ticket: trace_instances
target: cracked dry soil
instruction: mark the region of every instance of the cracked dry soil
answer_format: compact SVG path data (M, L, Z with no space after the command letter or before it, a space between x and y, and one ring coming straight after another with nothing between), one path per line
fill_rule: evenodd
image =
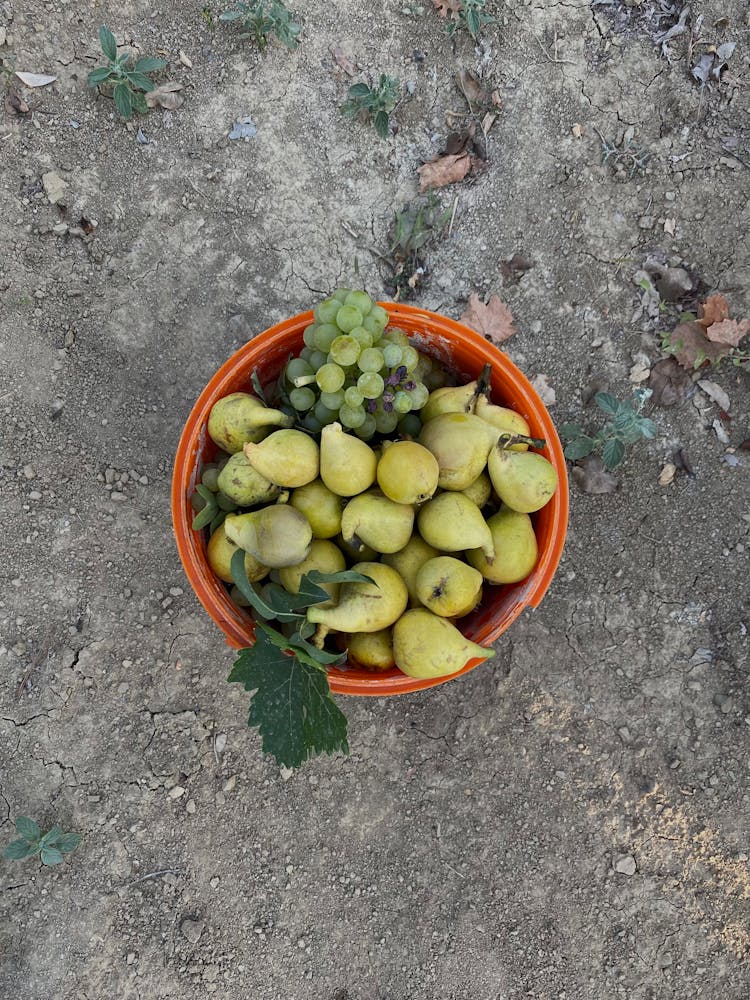
M247 696L225 682L233 657L188 588L170 536L169 473L182 423L212 372L249 336L300 310L351 275L356 257L367 288L382 297L390 273L381 260L393 211L415 199L418 167L445 143L447 112L466 110L451 78L461 68L483 73L502 98L484 173L440 193L455 215L451 233L429 256L431 276L415 303L458 317L471 290L499 294L512 308L519 330L507 351L529 376L544 372L557 393L556 421L595 417L581 400L594 380L626 399L633 361L661 357L657 327L639 318L632 274L655 252L725 294L736 317L749 315L750 24L740 0L699 5L705 40L736 40L731 80L702 92L689 74L688 34L673 38L667 59L646 29L677 21L656 18L658 3L489 3L498 20L477 50L462 32L449 41L433 9L409 17L401 0L365 7L350 1L298 3L305 34L295 54L273 44L262 57L226 26L211 28L195 4L7 2L0 16L17 68L58 74L56 84L30 94L31 114L4 117L0 131L0 264L3 434L0 445L4 530L0 611L0 832L6 844L21 813L83 833L82 846L58 869L17 861L0 863L0 995L35 1000L286 997L301 1000L746 999L749 989L747 622L749 457L736 447L748 436L748 372L726 365L708 374L731 398L725 445L711 428L718 409L694 387L674 408L651 408L659 437L631 450L616 494L590 497L573 487L569 537L562 565L541 608L524 614L497 643L497 658L457 681L407 698L345 701L353 753L280 774L246 726ZM142 118L145 146L85 86L102 21L150 55L164 49L185 96L183 108ZM336 44L371 73L389 72L412 84L387 142L337 112L350 82L329 53ZM646 172L629 179L601 162L601 138L621 143L627 130L651 155ZM694 469L659 487L659 469L681 448ZM49 203L40 178L52 171L65 181L65 211ZM228 141L231 124L251 113L258 129L252 141ZM534 266L515 284L499 266L517 252ZM91 234L75 233L81 217L98 224Z

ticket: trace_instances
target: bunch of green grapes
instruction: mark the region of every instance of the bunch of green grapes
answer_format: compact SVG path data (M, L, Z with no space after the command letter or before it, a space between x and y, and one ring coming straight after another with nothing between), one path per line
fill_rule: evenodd
M414 437L422 427L417 413L426 402L431 390L445 383L441 367L414 348L403 330L396 328L387 329L389 314L363 291L339 289L314 308L314 322L303 331L304 347L298 356L288 362L284 371L285 392L302 425L315 434L327 424L337 421L363 439L368 440L376 434L400 433Z

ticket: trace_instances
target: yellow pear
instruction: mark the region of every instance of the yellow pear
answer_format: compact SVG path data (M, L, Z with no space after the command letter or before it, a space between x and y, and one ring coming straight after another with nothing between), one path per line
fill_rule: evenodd
M494 555L489 559L481 549L470 549L465 552L465 558L470 565L480 572L487 581L493 584L511 584L525 579L537 563L538 553L538 545L529 513L514 511L504 505L499 511L487 519L493 539Z
M469 640L449 621L423 608L406 611L393 626L393 643L396 666L406 675L420 679L429 679L450 675L463 668L471 659L486 659L494 656L494 650L483 647Z
M232 454L241 451L245 443L261 441L274 427L291 427L295 419L279 410L267 407L260 399L248 393L236 392L223 397L215 403L210 412L208 422L208 432L213 441L225 451Z
M252 555L264 565L273 568L292 566L300 562L307 556L312 538L312 531L308 521L299 511L287 504L275 504L261 509L240 514L228 514L224 522L227 538Z
M419 570L416 577L416 591L421 604L434 613L447 618L461 617L471 612L481 600L483 580L481 572L454 556L439 556L425 562Z
M491 532L481 512L476 505L463 493L447 491L427 502L419 511L417 518L419 532L427 543L445 552L454 552L470 548L481 547L490 558L494 553Z
M414 441L384 442L382 454L377 466L377 478L378 484L383 493L392 500L402 504L416 504L424 502L432 496L437 488L439 475L438 461L428 449Z
M320 455L320 476L327 487L337 495L346 497L353 496L366 490L374 483L376 476L377 458L374 452L367 443L356 437L343 431L342 427L337 421L323 427L321 434Z
M278 497L281 491L280 487L272 483L259 473L250 463L242 451L232 454L219 473L217 481L219 490L240 506L247 507L270 503Z
M410 599L412 604L420 604L416 589L416 577L419 569L426 561L440 555L439 550L425 542L419 534L414 533L405 546L397 552L384 555L382 561L397 570L406 584Z
M307 433L294 429L282 429L272 433L259 443L249 443L244 446L244 453L251 465L263 476L271 482L283 487L296 488L311 482L319 476L319 448L315 440Z
M215 574L224 582L233 583L233 579L230 568L232 557L239 547L227 538L224 522L213 532L208 542L206 552L207 559ZM269 567L259 562L253 555L245 552L245 571L249 581L253 582L261 579L269 573Z
M290 496L289 503L305 515L311 526L315 538L327 539L335 536L341 531L341 519L343 508L342 498L330 490L321 479L317 478L311 482L294 490Z
M461 492L474 502L481 510L489 500L492 493L492 483L485 469L468 487L461 491Z
M377 561L381 553L379 553L369 546L362 543L360 539L354 539L350 541L345 540L342 535L336 537L335 542L348 560L352 562L371 561Z
M449 412L438 415L423 426L418 439L437 459L439 467L438 484L442 489L460 491L468 487L485 468L490 450L496 442L500 432L485 421L474 415L466 413Z
M311 544L309 553L301 562L289 567L283 567L278 570L279 581L286 590L294 595L298 593L302 577L307 573L313 570L317 570L323 573L333 573L345 570L346 566L344 555L334 543L328 540L314 538ZM340 583L321 583L320 586L329 593L331 600L319 606L325 607L338 602Z
M371 578L374 582L345 583L341 586L339 602L335 607L310 606L307 610L307 619L319 626L314 641L321 643L329 630L345 632L375 632L391 626L405 610L408 600L408 594L406 586L398 573L390 567L381 563L366 561L354 565L352 569Z
M478 395L473 412L482 419L489 423L503 433L518 435L530 436L530 429L526 419L514 410L491 403L485 395ZM528 451L528 443L517 443L509 449L515 451Z
M347 643L349 656L357 665L374 672L387 671L396 665L394 660L391 627L374 632L368 633L361 632L350 634Z
M558 480L555 468L545 457L535 452L528 451L521 453L504 449L499 445L490 452L487 468L494 488L501 501L513 510L526 513L534 512L544 506L555 493Z
M475 380L462 386L436 388L431 392L426 403L422 408L419 415L423 424L444 412L459 412L466 413L471 412L479 383Z
M414 522L414 508L410 505L397 503L375 490L370 490L352 498L343 511L341 526L342 537L348 543L356 548L359 544L368 545L378 553L391 553L403 548L411 536Z

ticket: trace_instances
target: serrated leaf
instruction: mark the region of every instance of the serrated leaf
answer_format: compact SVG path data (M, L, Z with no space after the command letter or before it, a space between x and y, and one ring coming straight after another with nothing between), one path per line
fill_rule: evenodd
M560 436L566 439L571 439L583 436L586 436L583 428L579 425L571 423L564 423L558 428Z
M41 846L55 846L62 835L62 830L60 826L55 825L42 837L40 842Z
M154 90L154 84L143 72L130 71L126 74L128 80L132 86L142 91L147 93Z
M618 439L611 439L604 444L602 451L602 459L607 469L613 469L622 463L625 455L625 445Z
M17 832L30 843L40 840L41 836L41 831L37 823L28 817L21 816L17 818L15 825Z
M125 83L117 83L113 90L113 96L114 102L119 113L123 119L128 120L132 117L132 105L131 92Z
M585 457L591 453L595 445L595 441L591 438L587 436L581 436L574 439L567 444L564 450L564 456L572 462Z
M70 853L78 847L82 838L80 834L74 833L70 833L62 835L57 843L58 850L64 854Z
M87 80L89 87L95 87L104 82L112 75L112 69L109 67L97 67L88 74Z
M657 433L657 426L650 418L639 418L638 426L641 436L648 439L652 439L656 437Z
M617 430L625 431L631 428L637 420L637 414L629 407L621 407L613 417L612 426Z
M247 725L259 727L264 752L271 754L280 766L296 768L311 756L322 753L349 752L346 719L333 700L325 673L302 662L296 657L288 655L273 644L263 627L258 627L255 646L241 650L229 676L229 681L242 683L246 690L253 692Z
M51 866L64 862L64 855L56 847L43 847L40 851L42 863L47 866Z
M350 99L354 99L364 97L370 95L371 91L369 86L364 83L358 83L349 87L347 94Z
M7 860L21 860L38 853L39 847L37 843L29 844L25 839L18 839L8 844L3 851L3 858Z
M99 39L102 50L104 54L109 60L114 61L117 57L117 45L115 37L111 31L105 26L101 26L99 32Z
M608 393L604 392L599 392L594 395L594 400L599 407L606 413L610 415L614 415L618 413L621 407L620 403L615 397Z
M164 68L167 64L164 59L153 57L141 57L136 61L134 69L139 73L147 73L156 72Z
M229 22L240 19L242 17L242 13L236 9L232 11L227 11L219 14L219 21Z
M386 111L380 110L376 114L374 122L376 132L381 138L386 139L389 134L389 117Z

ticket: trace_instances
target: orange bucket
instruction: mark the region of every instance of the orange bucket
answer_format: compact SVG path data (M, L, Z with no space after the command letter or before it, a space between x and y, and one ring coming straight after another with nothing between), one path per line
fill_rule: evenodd
M390 324L405 330L419 350L438 359L464 383L478 377L486 363L491 365L492 402L517 410L529 424L531 436L547 440L545 455L556 468L560 486L546 506L532 516L539 547L538 564L524 581L506 586L485 586L483 600L473 613L460 620L461 631L477 644L488 645L498 638L527 606L536 607L540 603L559 564L566 535L568 511L568 485L566 465L558 435L545 406L525 376L503 353L480 335L460 323L437 314L401 304L381 302L390 315ZM204 465L213 461L217 450L207 431L208 416L215 401L235 391L252 391L250 377L255 369L262 385L275 382L291 354L298 354L303 346L303 330L314 320L311 310L281 322L250 340L216 372L191 410L177 448L172 485L172 519L179 554L193 590L214 622L222 629L229 645L239 649L254 643L253 619L247 611L231 602L226 585L215 576L207 561L205 532L191 530L194 513L190 501ZM340 694L382 696L417 691L455 678L484 661L472 659L456 675L427 679L412 679L396 669L378 674L347 665L329 670L330 690Z

